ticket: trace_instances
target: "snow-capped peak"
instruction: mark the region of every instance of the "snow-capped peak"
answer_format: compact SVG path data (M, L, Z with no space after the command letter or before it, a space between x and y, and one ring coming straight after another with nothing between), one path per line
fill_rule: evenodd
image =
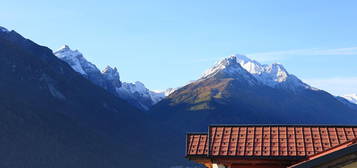
M264 64L262 64L243 55L235 55L237 56L237 60L243 68L256 77L257 80L268 86L273 87L279 86L287 88L294 89L293 90L300 87L305 88L311 88L311 87L304 83L299 79L296 76L289 74L282 64L274 63L270 65Z
M264 79L261 80L268 80L270 79L276 82L281 82L286 81L286 80L289 75L283 65L276 63L274 63L270 65L262 64L243 55L236 55L238 63L245 69L250 73L254 75L263 77Z
M286 81L289 76L288 72L286 70L283 66L283 65L276 63L271 64L273 65L264 66L264 71L261 73L263 74L262 77L264 74L269 76L267 77L269 78L276 82L280 83Z
M272 87L280 86L283 87L293 89L293 90L300 87L307 88L311 88L311 87L304 83L299 79L293 75L289 74L283 65L276 63L270 64L272 65L262 64L243 55L236 55L238 63L246 70L254 76L257 80L266 85Z
M61 46L57 51L59 51L70 50L69 46L65 44L66 45Z
M262 65L258 62L247 57L246 56L237 54L236 56L235 54L238 63L245 69L250 73L253 74L261 74L264 70L264 66Z
M165 97L165 93L157 93L150 90L146 88L144 84L138 81L134 83L121 82L118 70L114 67L108 66L101 71L93 64L85 59L82 54L77 50L72 50L68 45L64 45L54 52L57 57L69 64L73 69L81 74L88 79L93 83L105 89L111 93L126 100L130 103L144 110L148 110L151 106L155 104L161 100Z
M107 87L109 88L113 88L111 89L116 90L122 86L122 82L120 80L120 76L118 71L116 67L113 68L109 66L105 66L107 67L103 69L101 73L102 78L107 82Z
M83 64L90 64L83 56L79 51L75 50L75 51L70 49L68 45L64 45L61 47L56 51L54 53L57 57L67 62L73 69L81 74L85 75L87 74L86 71L83 66L85 65ZM92 66L94 65L89 65Z
M56 56L60 58L65 57L83 57L82 54L83 53L81 53L77 50L71 50L69 46L68 45L64 45L62 46L57 50L53 53L56 55Z
M116 67L112 68L112 67L108 65L102 70L103 74L105 72L117 71L117 68Z
M270 64L272 65L262 64L243 55L238 54L229 57L222 60L217 63L203 74L202 78L206 78L223 71L223 72L245 77L248 79L249 75L247 73L252 75L261 83L268 86L273 87L281 86L281 87L293 89L293 90L299 87L308 88L312 88L293 75L289 74L286 70L283 65L276 63Z
M241 66L237 61L237 57L234 55L231 56L223 59L219 61L211 68L204 72L201 78L202 79L204 79L215 75L218 73L222 72L226 75L235 76L239 74L245 76L247 73Z
M346 95L340 96L346 99L350 102L356 104L357 104L357 94L350 94Z
M107 80L119 80L120 78L119 73L116 67L113 68L109 66L105 66L107 67L103 69L102 72L102 73Z

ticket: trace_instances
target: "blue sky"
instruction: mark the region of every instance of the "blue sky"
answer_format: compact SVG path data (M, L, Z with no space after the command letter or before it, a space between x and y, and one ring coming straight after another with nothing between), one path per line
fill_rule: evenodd
M2 2L0 8L0 25L9 29L13 29L36 42L55 50L65 43L72 48L80 50L88 60L95 63L100 69L107 65L115 66L119 69L122 80L127 81L141 80L148 88L157 90L185 85L190 80L197 79L201 73L221 58L237 53L248 55L263 63L279 62L283 64L290 73L294 74L308 83L337 95L351 93L357 93L357 9L357 1L319 1L301 0L291 1L268 0L252 1L226 0L218 1L202 0L122 1L118 0L86 1L71 1L67 0L55 1L41 1L37 0L25 1L14 0Z

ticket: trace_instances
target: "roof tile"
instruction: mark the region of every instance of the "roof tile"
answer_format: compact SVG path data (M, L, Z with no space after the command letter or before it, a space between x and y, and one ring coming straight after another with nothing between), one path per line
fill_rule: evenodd
M279 157L284 156L309 156L321 152L348 141L349 140L357 138L357 127L325 126L268 126L213 126L209 127L209 134L188 134L187 139L187 150L186 152L188 156L199 156L203 155L220 156L275 156Z

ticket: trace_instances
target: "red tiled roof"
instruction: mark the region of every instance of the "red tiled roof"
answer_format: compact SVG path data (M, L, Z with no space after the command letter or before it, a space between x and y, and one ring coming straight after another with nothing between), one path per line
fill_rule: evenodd
M187 145L186 149L190 149L189 150L188 154L191 155L207 155L208 153L208 138L207 140L208 135L203 133L199 134L188 134L187 137Z
M333 147L353 139L357 138L357 126L285 126L281 125L271 126L255 126L209 126L209 134L189 134L187 137L187 156L192 156L227 157L299 157L306 157L329 149ZM208 142L207 139L208 135L210 137Z
M348 148L356 148L357 142L357 137L356 139L350 140L346 142L333 147L325 151L317 153L313 155L309 156L304 160L293 165L289 166L289 168L306 167L306 166L303 165L316 164L320 164L323 162L331 162L334 160L332 159L336 159L342 154L336 154L340 151L345 150L349 150ZM356 151L355 149L352 151L348 151L347 153L351 152L355 153ZM328 158L326 159L324 159L324 157L328 157ZM346 153L343 153L343 155L346 155ZM313 166L309 166L307 167L312 167ZM353 159L355 158L350 158ZM328 156L329 155L330 155L329 157Z

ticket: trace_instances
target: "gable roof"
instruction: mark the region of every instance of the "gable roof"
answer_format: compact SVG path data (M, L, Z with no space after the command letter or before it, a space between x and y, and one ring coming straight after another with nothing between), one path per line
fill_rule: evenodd
M186 157L258 157L281 158L292 158L301 159L313 155L344 143L350 140L357 138L357 126L348 126L300 125L246 125L226 126L210 126L208 134L188 134L187 139Z

